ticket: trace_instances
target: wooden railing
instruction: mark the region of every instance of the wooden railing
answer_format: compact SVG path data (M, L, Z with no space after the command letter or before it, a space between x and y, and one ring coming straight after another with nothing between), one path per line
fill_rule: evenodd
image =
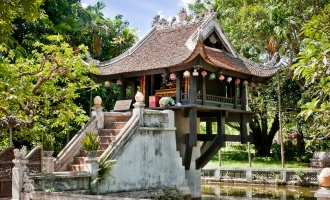
M234 98L230 98L221 96L211 95L206 95L206 103L210 103L219 104L223 103L226 104L234 104ZM189 93L183 93L181 94L181 98L184 102L185 101L189 100ZM197 94L197 99L198 101L202 101L202 94ZM237 99L237 103L238 105L242 105L242 101L241 99Z

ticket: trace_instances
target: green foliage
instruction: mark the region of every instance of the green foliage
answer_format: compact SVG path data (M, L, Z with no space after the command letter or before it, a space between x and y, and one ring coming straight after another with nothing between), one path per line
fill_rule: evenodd
M13 28L12 23L13 23L15 19L20 18L31 21L36 19L40 16L43 15L42 10L41 12L40 7L43 2L43 0L13 0L9 1L7 0L3 0L5 1L1 1L0 14L0 41L8 41L13 31Z
M329 137L328 131L330 127L329 121L330 107L329 101L330 83L330 70L330 35L329 31L330 27L330 4L328 4L320 14L313 16L311 20L302 28L301 36L305 38L303 42L303 50L299 53L298 62L291 67L294 69L294 78L298 79L304 83L304 88L305 90L302 101L302 110L299 114L307 121L311 121L312 126L310 126L309 133L313 135L326 134L325 137Z
M14 140L39 141L43 132L55 132L60 135L65 135L68 131L73 130L73 124L83 125L88 118L83 110L73 102L78 96L77 90L81 88L95 88L97 85L87 76L91 72L96 72L96 69L91 65L86 66L82 60L87 49L85 46L81 45L75 52L68 44L63 41L63 37L59 35L48 36L48 45L40 42L35 42L33 46L34 50L27 57L16 50L8 49L6 45L0 44L0 106L0 129L14 128Z
M43 139L43 150L46 151L54 151L54 147L55 139L53 135L51 134L45 134L45 135Z
M98 177L93 181L93 185L94 184L100 181L108 179L108 178L110 175L111 177L110 172L116 165L116 160L109 160L105 157L101 159L100 165L98 171Z
M99 149L100 145L100 140L98 136L94 135L94 132L92 131L88 132L87 132L84 138L80 141L85 150L91 152L95 152Z

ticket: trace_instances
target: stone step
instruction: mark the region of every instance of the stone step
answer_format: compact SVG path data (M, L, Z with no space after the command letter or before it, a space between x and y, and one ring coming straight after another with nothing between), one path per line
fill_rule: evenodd
M84 159L86 158L84 157L75 157L74 160L73 164L75 164L80 165L85 163Z
M104 129L121 129L125 126L127 122L116 122L106 123L105 121L104 125Z
M105 143L109 144L114 140L115 136L101 136L99 137L100 139L100 143Z
M67 170L70 171L75 172L84 171L84 165L81 165L71 164L67 166Z
M115 136L119 134L121 130L122 129L99 129L98 132L98 134L100 137L105 136Z
M99 150L106 150L108 147L110 143L100 143L100 147Z
M96 152L96 156L99 157L103 154L104 150L100 150L100 149Z
M122 115L104 115L104 119L105 123L118 122L127 122L131 117L131 115L126 115L120 114Z

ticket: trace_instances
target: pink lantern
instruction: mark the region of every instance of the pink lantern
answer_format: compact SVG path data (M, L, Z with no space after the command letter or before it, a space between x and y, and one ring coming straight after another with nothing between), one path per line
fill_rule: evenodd
M235 83L236 85L240 84L241 80L238 78L235 79Z
M201 73L201 74L204 78L207 74L207 73L204 69Z
M171 73L170 76L170 80L176 80L176 74L175 73Z
M116 83L119 85L123 84L122 83L122 82L119 78Z

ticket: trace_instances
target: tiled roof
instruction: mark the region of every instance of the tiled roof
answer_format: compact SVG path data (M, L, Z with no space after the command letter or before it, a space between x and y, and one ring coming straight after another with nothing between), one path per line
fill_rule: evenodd
M116 59L101 63L100 62L99 69L99 75L119 74L120 73L140 71L161 68L165 68L171 66L177 65L183 62L191 55L192 51L187 48L185 44L189 37L195 32L202 22L197 22L199 23L188 24L184 26L167 28L163 29L157 29L143 42L136 48L134 52L125 56L120 59Z
M228 52L210 48L198 43L198 39L192 47L188 48L187 41L191 42L192 36L198 36L199 31L205 26L205 22L211 18L204 20L198 20L194 22L174 26L170 26L159 28L155 28L143 39L139 43L123 54L109 61L103 62L98 65L98 75L112 75L124 73L135 72L174 67L191 60L200 53L204 54L203 58L212 65L245 74L261 77L271 77L278 69L273 68L269 69L263 66L249 60L238 54L234 55Z
M273 75L273 74L277 72L278 68L266 68L255 63L249 60L242 58L237 58L233 56L227 52L215 49L207 48L209 47L204 47L204 51L207 58L213 65L226 69L233 71L239 72L244 74L258 76L265 77L269 77Z

